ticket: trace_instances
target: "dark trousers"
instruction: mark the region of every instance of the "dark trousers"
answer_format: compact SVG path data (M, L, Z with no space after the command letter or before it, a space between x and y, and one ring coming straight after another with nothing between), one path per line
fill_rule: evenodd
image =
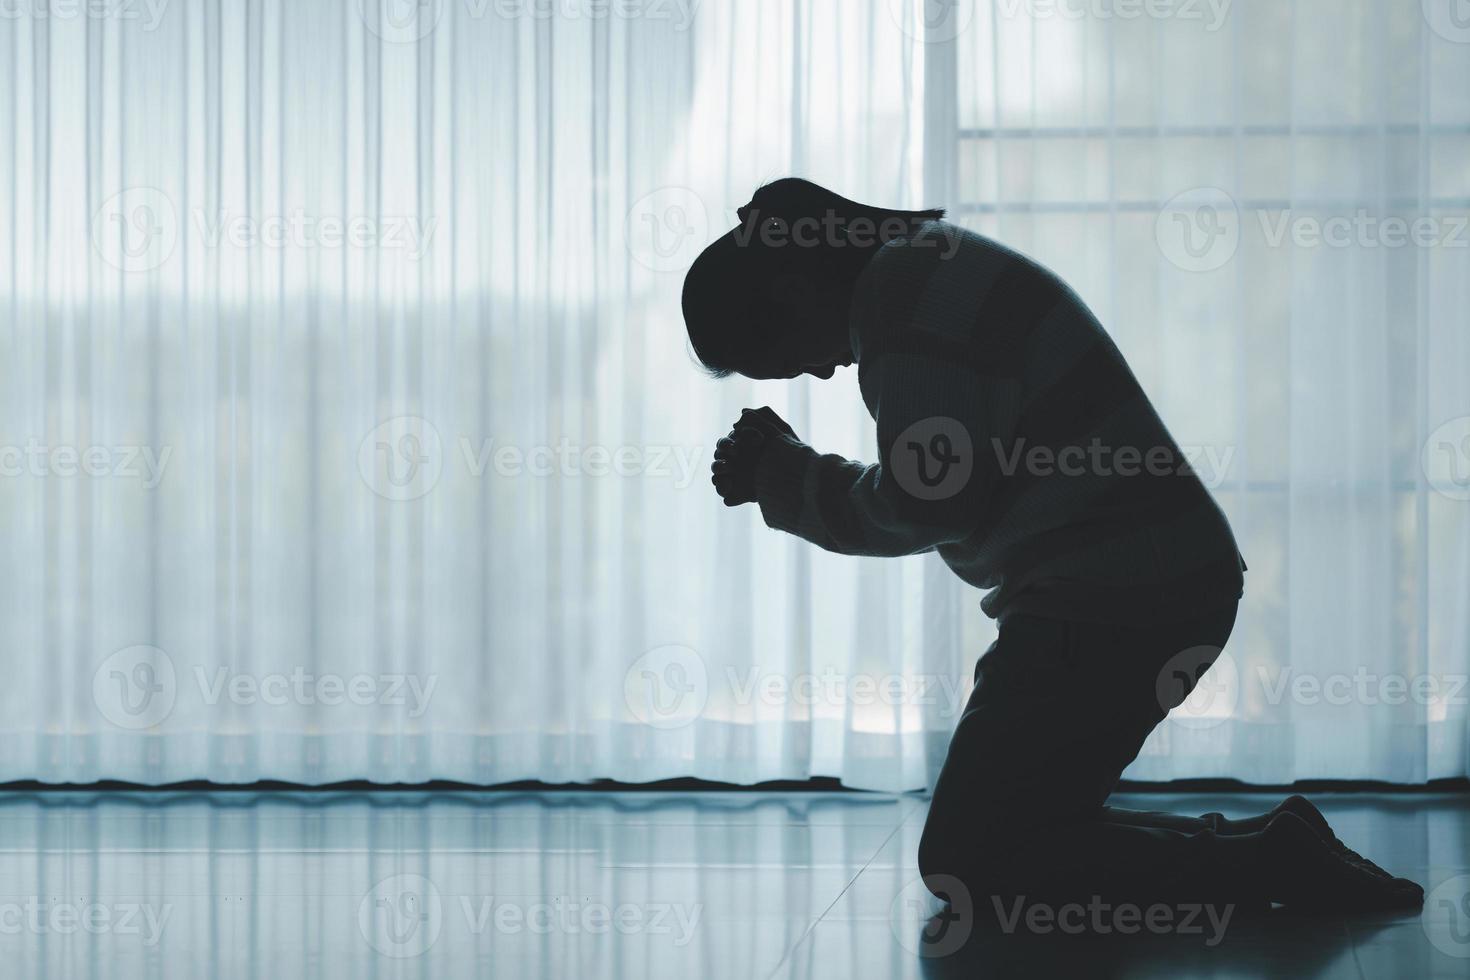
M1035 901L1188 902L1254 902L1261 898L1257 836L1226 836L1211 819L1122 810L1104 805L1125 767L1136 757L1148 734L1165 718L1168 691L1183 697L1200 673L1176 670L1181 661L1203 667L1213 662L1232 631L1238 606L1232 604L1189 621L1133 626L1105 626L1016 615L1005 619L996 641L977 664L975 687L959 722L934 792L920 847L919 866L923 875L957 877L979 905L984 897L1026 897Z

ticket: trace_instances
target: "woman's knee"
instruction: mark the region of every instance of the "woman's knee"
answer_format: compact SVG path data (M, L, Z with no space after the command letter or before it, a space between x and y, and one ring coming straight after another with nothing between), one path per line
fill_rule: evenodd
M936 828L932 820L926 823L918 848L917 861L921 875L927 879L933 876L948 873L948 868L952 861L953 848L944 837L944 832Z
M932 807L919 842L917 861L920 872L927 880L933 877L949 877L969 881L976 875L988 872L995 863L996 851L1011 836L1002 829L984 824L961 813L936 813Z

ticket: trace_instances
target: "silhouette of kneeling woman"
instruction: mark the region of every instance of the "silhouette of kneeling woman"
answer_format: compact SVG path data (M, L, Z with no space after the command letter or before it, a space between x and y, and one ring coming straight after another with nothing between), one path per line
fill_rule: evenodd
M977 662L975 683L935 787L918 855L925 881L958 880L974 896L1024 896L1039 901L1277 903L1317 909L1413 908L1424 900L1419 885L1390 875L1343 844L1311 802L1297 795L1249 820L1130 811L1106 805L1120 775L1170 708L1183 701L1227 643L1243 591L1244 564L1224 513L1192 471L1120 353L1086 305L1054 273L1003 245L945 221L943 211L898 211L861 205L804 180L783 179L757 189L737 227L705 249L686 275L682 304L692 350L710 374L758 379L831 378L839 367L856 365L863 399L876 424L879 460L869 466L816 451L770 408L747 409L717 445L711 480L727 506L756 503L767 525L843 555L900 556L934 550L963 581L987 592L981 607L999 622L998 638Z

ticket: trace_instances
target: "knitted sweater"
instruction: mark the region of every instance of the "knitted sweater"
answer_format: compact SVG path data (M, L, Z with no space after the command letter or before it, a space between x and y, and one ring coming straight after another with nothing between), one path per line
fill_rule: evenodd
M868 466L816 451L793 438L770 439L756 467L756 493L765 523L836 553L895 557L934 550L961 579L987 592L981 608L996 619L1015 613L1106 623L1183 618L1240 598L1245 568L1229 524L1169 433L1113 342L1083 302L1053 272L995 242L946 222L926 222L912 238L889 242L874 255L857 283L850 328L862 395L876 424L880 462Z

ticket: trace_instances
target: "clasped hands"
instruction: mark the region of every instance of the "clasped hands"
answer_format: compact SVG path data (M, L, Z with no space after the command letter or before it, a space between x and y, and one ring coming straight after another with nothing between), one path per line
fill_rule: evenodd
M757 409L744 409L728 434L716 443L711 469L713 485L726 506L732 507L756 501L755 482L756 468L768 444L773 440L783 438L797 439L794 430L768 406Z

